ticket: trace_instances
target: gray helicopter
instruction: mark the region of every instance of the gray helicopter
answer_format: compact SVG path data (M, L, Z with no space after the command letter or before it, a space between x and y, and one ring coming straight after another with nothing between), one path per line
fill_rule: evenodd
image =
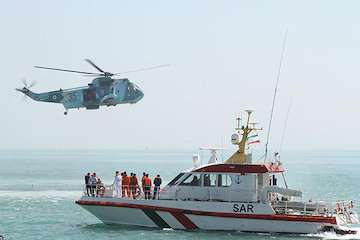
M168 66L170 65L161 65L129 71L117 73L106 72L96 65L89 59L84 59L90 64L99 71L99 73L79 71L65 69L37 66L33 66L36 68L84 74L84 75L96 77L87 86L77 87L78 88L62 89L41 93L33 93L30 89L35 83L28 84L24 80L24 87L15 89L20 92L21 92L32 99L36 101L56 103L62 103L65 109L64 115L66 115L69 109L79 108L94 109L99 109L100 106L115 106L118 104L125 104L127 103L132 104L136 103L142 99L144 95L140 88L135 84L126 78L118 79L113 79L112 77L127 73L142 71Z

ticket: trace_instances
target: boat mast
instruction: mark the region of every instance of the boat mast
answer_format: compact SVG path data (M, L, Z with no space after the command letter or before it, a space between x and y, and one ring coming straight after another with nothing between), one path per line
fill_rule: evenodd
M268 145L270 136L272 119L274 110L275 102L277 94L278 84L279 82L282 65L283 60L284 56L287 39L287 36L288 30L286 29L282 47L282 50L280 58L279 67L278 69L276 83L273 96L272 105L270 117L268 129L267 138L265 146L265 152L264 161L265 163L267 159L268 149Z
M226 159L225 163L230 164L244 164L252 160L250 155L249 157L246 151L246 148L250 133L255 130L263 130L260 128L255 128L255 126L250 126L250 117L253 111L251 110L246 110L247 114L248 114L245 126L240 126L240 122L241 118L237 115L236 122L236 129L235 127L236 132L232 136L232 142L233 144L238 146L238 150L227 160Z
M290 98L290 103L289 103L287 111L285 120L284 125L283 131L282 133L280 145L279 149L279 153L283 152L282 151L282 147L284 142L286 130L287 130L287 125L290 112L292 104L292 100Z

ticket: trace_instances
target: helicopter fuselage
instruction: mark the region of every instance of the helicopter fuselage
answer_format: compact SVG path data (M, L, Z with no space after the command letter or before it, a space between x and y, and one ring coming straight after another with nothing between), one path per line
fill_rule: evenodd
M41 93L34 93L25 87L17 90L23 93L36 101L60 103L65 107L65 114L67 114L67 110L75 108L97 109L101 106L114 106L118 104L135 103L141 100L144 95L140 88L126 78L122 79L113 79L106 76L102 77L96 78L86 86L68 89L59 89L59 90Z

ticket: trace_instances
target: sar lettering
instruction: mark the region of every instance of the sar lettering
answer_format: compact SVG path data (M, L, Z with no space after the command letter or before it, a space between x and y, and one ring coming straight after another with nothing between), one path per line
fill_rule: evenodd
M233 210L234 212L245 213L254 213L254 206L251 204L234 204L233 206Z

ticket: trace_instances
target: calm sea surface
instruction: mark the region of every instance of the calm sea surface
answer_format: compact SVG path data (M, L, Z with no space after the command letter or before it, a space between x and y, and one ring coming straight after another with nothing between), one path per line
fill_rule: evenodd
M294 239L360 239L360 235L340 237L333 234L307 235L251 234L246 233L206 232L194 232L174 230L157 230L142 228L132 228L120 226L108 226L103 224L94 217L78 206L74 202L81 194L84 172L95 172L107 183L112 183L114 171L118 170L130 172L136 172L139 176L144 170L152 175L160 174L165 182L170 180L181 170L192 167L192 152L116 151L93 151L0 151L0 233L7 239L74 239L78 240L99 239L196 239L277 239L281 240ZM327 152L294 152L283 154L282 160L287 170L286 176L289 187L304 191L304 199L317 199L335 201L341 199L351 199L360 204L360 152L338 151ZM208 156L202 155L205 163ZM360 207L356 205L356 210L360 212Z

